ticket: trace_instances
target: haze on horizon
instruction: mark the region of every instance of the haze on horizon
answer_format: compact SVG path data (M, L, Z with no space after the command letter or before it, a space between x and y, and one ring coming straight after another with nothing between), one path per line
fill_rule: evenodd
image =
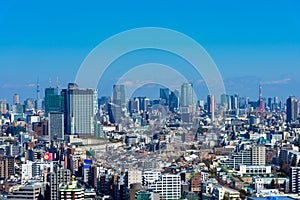
M29 1L0 2L0 25L1 29L0 46L0 67L1 71L0 88L0 98L6 98L10 103L14 93L19 93L22 99L36 96L35 90L37 78L40 80L41 90L49 86L49 77L55 84L55 78L59 77L60 88L66 87L68 82L74 81L78 68L89 52L104 40L113 35L129 29L148 26L169 28L183 33L194 39L205 48L217 65L223 77L228 95L237 93L242 96L248 96L254 100L258 98L258 83L263 82L263 96L268 97L277 96L281 99L285 99L290 95L300 96L300 76L300 17L298 1L256 1L244 2L234 1L230 3L219 1L204 2L192 1L188 3L180 1L164 2L156 1L146 2L103 2L93 1L83 4L78 1L53 1L49 2ZM106 90L98 95L111 95L112 85L108 85ZM148 89L153 96L158 96L158 91L152 90ZM204 85L203 99L206 95L206 89ZM111 80L118 78L110 76Z

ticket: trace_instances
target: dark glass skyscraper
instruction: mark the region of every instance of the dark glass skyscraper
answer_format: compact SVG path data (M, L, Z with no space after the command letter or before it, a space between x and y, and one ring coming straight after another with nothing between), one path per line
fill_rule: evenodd
M160 98L162 102L163 105L168 105L169 103L169 95L170 91L169 88L160 88Z
M286 110L287 117L286 121L288 122L292 122L296 120L298 116L298 103L297 99L293 96L290 96L287 100L286 105L287 103L287 112Z
M46 88L45 91L45 110L47 117L50 111L51 112L63 112L64 110L63 101L63 97L59 94L58 93L58 88Z
M215 112L215 99L214 95L209 95L207 96L208 112L212 121L214 120Z
M171 112L175 112L175 110L179 108L179 95L174 92L170 92L172 93L169 95L169 109Z

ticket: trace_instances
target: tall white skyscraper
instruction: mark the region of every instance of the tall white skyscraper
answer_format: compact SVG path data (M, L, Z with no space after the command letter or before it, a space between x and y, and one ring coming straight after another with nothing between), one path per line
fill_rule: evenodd
M183 83L181 87L181 91L180 106L183 107L189 106L194 104L194 94L193 87L191 83Z

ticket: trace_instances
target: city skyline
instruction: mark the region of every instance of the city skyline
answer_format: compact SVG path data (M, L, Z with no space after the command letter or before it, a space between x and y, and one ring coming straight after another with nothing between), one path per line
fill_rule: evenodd
M193 88L193 84L189 82L183 82L178 89L173 89L156 84L150 84L143 87L137 89L134 93L129 96L126 90L126 85L122 84L116 85L112 85L111 88L112 92L107 94L102 95L97 92L98 99L105 98L109 97L109 98L113 99L114 95L116 94L114 90L115 86L122 87L123 91L122 97L126 99L122 100L126 103L131 100L142 97L152 100L164 99L164 97L161 97L161 90L167 90L170 94L175 92L179 97L185 99L182 97L182 93L185 96L185 89L183 92L183 88L186 84L191 86L189 93L193 96L191 98L193 102L191 105L194 104L196 105L198 101L206 101L208 96L212 96L209 92L205 93L201 93L200 99ZM20 93L15 93L8 99L1 97L0 96L0 100L4 100L9 104L13 105L20 104L25 104L29 100L35 101L39 100L39 107L47 104L47 100L49 103L49 99L47 99L47 94L50 90L51 95L55 94L57 96L61 97L66 89L68 89L69 85L78 84L69 82L66 87L61 87L49 85L48 87L42 89L34 88L34 93L33 97L29 96L20 97ZM234 93L223 93L219 96L215 96L215 103L221 105L222 105L223 98L224 94L225 96L241 98L245 99L246 98L250 101L255 102L267 104L268 99L276 99L285 102L288 98L293 97L298 98L298 95L290 95L285 98L280 98L277 96L271 96L263 95L263 89L262 84L258 84L256 90L257 95L252 98L249 96L243 96L236 92ZM96 88L87 88L78 86L77 87L88 90L99 90ZM181 102L183 106L186 104ZM19 103L14 103L17 101Z
M300 86L300 2L295 0L279 1L237 1L196 1L96 1L52 1L16 0L0 2L0 128L0 199L79 200L90 199L113 200L180 200L293 200L300 199Z
M164 27L179 31L193 38L205 48L216 64L224 80L227 93L232 94L237 93L243 96L248 96L252 99L257 98L257 84L262 83L264 90L263 97L277 96L281 99L285 99L292 95L300 94L300 90L297 86L300 81L297 75L299 71L300 34L300 17L296 9L299 5L297 1L279 2L275 3L270 1L249 3L245 5L239 2L229 4L222 2L213 3L193 2L186 4L176 1L171 4L167 2L155 2L146 6L136 3L126 11L126 3L121 3L117 6L110 2L105 3L93 2L89 5L82 5L77 2L66 2L58 4L58 2L47 3L26 2L26 11L23 7L24 2L11 2L1 3L0 25L4 28L0 40L0 66L6 76L2 76L0 83L0 98L6 98L10 103L14 93L19 93L22 101L27 97L36 97L36 81L39 77L41 90L49 86L49 77L53 80L59 77L60 88L66 88L68 83L74 81L78 69L89 52L101 42L113 35L131 28L150 26ZM99 96L111 95L114 81L107 80L109 90L100 92ZM203 85L203 99L205 99L208 92L202 80L191 80ZM108 77L113 80L119 77ZM158 93L152 95L159 96Z

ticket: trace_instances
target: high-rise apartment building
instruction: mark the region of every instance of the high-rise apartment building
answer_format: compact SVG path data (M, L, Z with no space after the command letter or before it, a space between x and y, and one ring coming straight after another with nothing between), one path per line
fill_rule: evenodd
M0 159L0 178L5 179L11 178L10 177L10 176L15 175L15 171L14 164L15 160L14 157L6 156L1 158Z
M300 167L290 167L289 173L289 177L290 191L292 193L296 193L300 194Z
M78 186L76 179L75 181L75 176L73 176L71 181L67 184L66 185L62 185L58 190L59 192L58 199L63 200L84 200L84 188Z
M264 146L255 146L251 148L252 161L252 165L265 165L266 163L266 147Z
M50 173L48 179L49 177L50 187L50 199L53 200L59 199L59 189L60 185L66 185L70 182L71 178L71 171L67 169L58 169L53 172Z

